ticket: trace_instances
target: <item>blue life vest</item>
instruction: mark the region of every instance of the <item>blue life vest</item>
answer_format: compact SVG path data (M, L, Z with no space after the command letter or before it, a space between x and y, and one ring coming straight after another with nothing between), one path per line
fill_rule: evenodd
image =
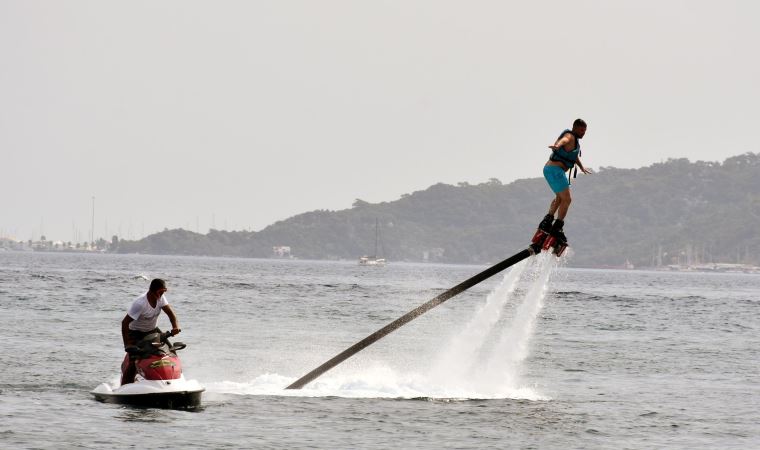
M574 150L570 151L566 151L563 147L556 150L554 150L550 157L550 161L557 161L563 163L568 169L572 169L576 163L577 159L580 155L580 146L579 139L575 137L576 146ZM562 138L565 134L570 133L572 134L571 130L567 129L562 132L558 138L558 140Z

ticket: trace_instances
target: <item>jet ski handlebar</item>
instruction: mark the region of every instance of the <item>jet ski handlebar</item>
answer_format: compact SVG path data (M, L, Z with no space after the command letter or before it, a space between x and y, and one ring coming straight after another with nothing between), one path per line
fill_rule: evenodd
M176 334L171 331L157 333L147 336L136 345L132 345L125 347L125 351L131 355L136 356L146 353L152 353L159 350L162 346L167 345L170 351L176 351L186 348L186 344L179 342L172 343L168 339ZM153 347L154 350L149 349Z
M178 329L177 333L175 333L171 330L161 333L161 342L157 343L153 343L154 346L159 347L165 343L168 344L172 351L180 350L186 348L186 344L179 342L172 343L168 341L168 338L178 334L181 330Z

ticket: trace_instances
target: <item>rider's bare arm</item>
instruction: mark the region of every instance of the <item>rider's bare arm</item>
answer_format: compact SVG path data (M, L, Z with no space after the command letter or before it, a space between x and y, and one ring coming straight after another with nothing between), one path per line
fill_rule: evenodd
M576 163L583 173L588 174L590 174L594 172L589 168L585 168L580 159L581 158L577 158L576 161Z
M125 348L128 344L129 325L133 320L129 315L125 315L125 316L122 322L122 336Z
M574 138L571 133L566 133L565 135L556 141L554 145L548 147L554 150L557 150L561 148L567 150L568 150L568 145L572 143ZM574 147L570 148L571 151Z
M161 308L168 316L172 326L172 334L174 335L180 332L180 329L179 325L178 320L173 310L170 305L166 305Z

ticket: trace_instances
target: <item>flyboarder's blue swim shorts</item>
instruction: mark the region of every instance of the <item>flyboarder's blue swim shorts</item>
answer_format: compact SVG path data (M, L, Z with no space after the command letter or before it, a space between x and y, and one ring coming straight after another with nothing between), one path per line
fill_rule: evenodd
M559 193L570 187L568 179L564 170L560 166L545 165L543 171L544 176L553 192Z

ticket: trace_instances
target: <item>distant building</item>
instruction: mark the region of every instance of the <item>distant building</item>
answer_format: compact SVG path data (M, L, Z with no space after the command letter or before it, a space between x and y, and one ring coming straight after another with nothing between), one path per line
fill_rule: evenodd
M32 248L36 251L47 251L52 249L52 242L47 240L43 235L40 240L32 242Z
M276 258L292 258L291 250L291 246L273 246L273 251L272 256Z

